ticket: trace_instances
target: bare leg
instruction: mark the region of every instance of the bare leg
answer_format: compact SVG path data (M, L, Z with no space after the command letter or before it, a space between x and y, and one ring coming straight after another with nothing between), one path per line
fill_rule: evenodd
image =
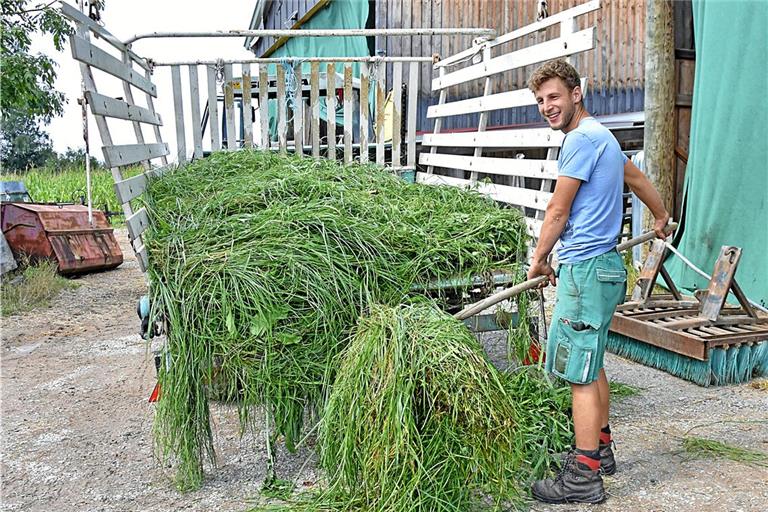
M602 413L601 395L599 385L597 381L583 385L571 384L573 399L573 416L576 445L577 449L590 451L597 450L599 445L599 435L601 427Z
M609 423L610 390L606 374L604 369L600 369L597 383L600 391L601 415L601 428L606 427Z

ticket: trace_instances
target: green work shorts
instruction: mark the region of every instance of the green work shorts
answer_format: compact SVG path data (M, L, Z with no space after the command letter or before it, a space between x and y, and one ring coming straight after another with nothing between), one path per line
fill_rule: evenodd
M621 257L617 251L613 250L601 255L572 264L560 264L558 271L557 296L546 349L546 370L574 384L587 384L596 381L603 366L604 355L610 324L617 305L625 300L627 275Z

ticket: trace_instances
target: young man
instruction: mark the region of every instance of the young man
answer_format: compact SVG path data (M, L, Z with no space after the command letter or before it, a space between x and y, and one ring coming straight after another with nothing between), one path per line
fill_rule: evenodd
M616 138L585 111L578 72L562 59L542 64L529 79L529 87L535 95L539 110L553 130L561 130L566 134L558 161L558 176L554 193L548 205L539 239L528 274L529 279L542 275L550 278L545 284L555 285L558 276L557 297L546 350L546 369L569 382L572 390L575 448L566 455L557 478L534 482L532 491L535 498L546 503L601 502L606 498L601 475L615 472L609 417L609 386L603 367L603 359L608 331L616 306L623 301L626 291L626 274L621 257L615 249L622 222L622 195L624 182L648 206L655 218L655 232L662 239L669 216L658 193L644 175L622 152ZM562 242L558 252L559 268L556 274L548 262L548 257L558 239Z

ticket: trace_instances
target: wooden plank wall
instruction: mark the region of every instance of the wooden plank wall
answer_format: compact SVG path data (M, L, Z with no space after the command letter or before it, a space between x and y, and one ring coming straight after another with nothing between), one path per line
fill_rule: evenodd
M645 0L602 0L600 10L577 19L576 31L595 25L597 42L595 51L573 57L572 62L590 84L586 100L592 114L600 115L643 110L645 14ZM531 0L436 0L427 3L415 0L381 0L376 3L376 28L460 27L478 27L493 28L501 35L536 21L536 2ZM457 53L471 46L472 36L444 36L424 37L418 36L403 38L377 38L377 48L385 50L388 56L426 56L437 54L444 58ZM426 109L437 102L437 95L430 94L431 70L424 68L420 77L421 89L418 130L431 130L432 126L426 119ZM494 112L487 121L491 124L518 124L541 121L535 107L513 111ZM503 74L497 82L495 92L525 87L526 80L536 66L529 66ZM500 53L510 52L552 38L558 29L554 27L498 48ZM479 82L460 86L447 91L451 97L475 97L481 95L483 84ZM477 127L478 115L470 115L463 118L447 120L442 129ZM549 12L553 14L583 4L586 0L548 0Z
M673 4L675 44L676 99L675 105L676 144L675 149L675 173L673 179L674 193L673 218L681 219L682 209L683 188L689 152L689 141L694 87L695 57L694 31L691 0L679 0Z

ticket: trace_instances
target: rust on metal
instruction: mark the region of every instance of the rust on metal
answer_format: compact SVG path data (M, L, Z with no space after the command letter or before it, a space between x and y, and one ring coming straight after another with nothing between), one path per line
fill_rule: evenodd
M2 230L11 248L15 255L25 255L33 259L48 259L57 262L59 274L75 274L114 268L123 263L123 256L118 244L103 212L97 210L93 211L93 227L88 223L88 207L77 205L56 205L21 203L2 203Z

